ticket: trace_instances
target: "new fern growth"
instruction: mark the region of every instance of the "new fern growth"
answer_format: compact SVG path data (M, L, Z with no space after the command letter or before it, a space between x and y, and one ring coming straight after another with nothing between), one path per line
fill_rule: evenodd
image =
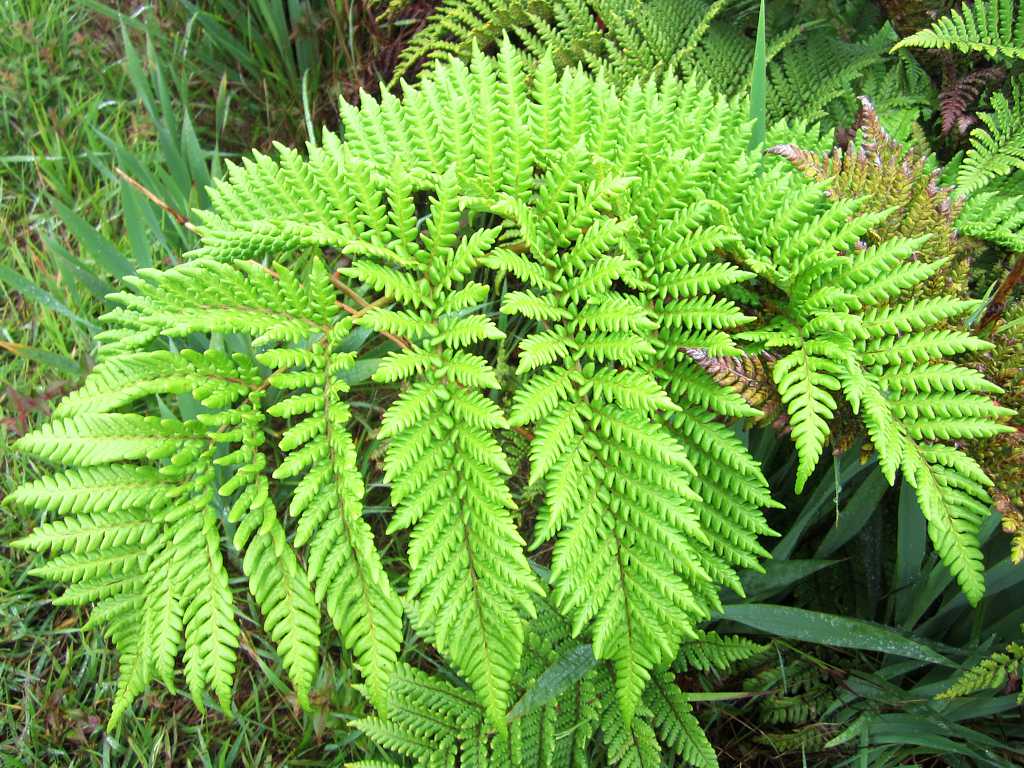
M937 547L974 600L980 591L975 530L985 506L984 474L956 448L936 441L1000 432L987 383L975 373L930 360L982 345L964 332L929 327L971 308L957 299L896 300L942 265L912 260L919 241L896 238L862 250L858 243L881 218L826 199L821 188L780 167L763 171L740 106L670 77L616 91L601 72L558 71L549 57L528 78L525 58L506 42L498 56L451 62L402 95L343 108L344 141L327 131L305 160L290 149L244 161L210 192L214 210L203 214L202 245L184 265L130 279L102 335L101 361L81 389L60 403L51 422L20 440L19 448L56 466L54 472L18 489L6 500L49 517L19 545L52 554L39 574L67 583L61 602L88 605L122 654L113 723L155 678L173 688L180 654L186 684L199 705L208 688L228 711L239 635L229 577L241 570L302 704L315 678L323 609L353 655L381 718L404 707L393 686L418 688L421 675L397 663L406 617L467 682L444 749L455 749L465 732L513 745L508 715L538 604L550 603L569 636L587 639L606 672L593 714L615 755L627 744L668 745L696 764L709 764L678 691L659 691L669 666L719 605L720 586L741 591L737 568L758 568L770 499L766 481L729 422L759 413L697 361L740 354L735 332L752 320L740 308L757 298L743 283L756 277L782 298L786 310L745 337L781 352L772 369L789 411L804 480L821 451L839 390L863 414L888 476L901 467L920 494ZM370 365L388 404L382 418L352 414L350 387L355 364ZM361 511L367 480L384 484L393 509L385 531L372 529ZM407 546L400 599L374 539L403 531ZM530 444L521 462L509 453L511 431ZM387 353L367 358L359 341L371 334ZM529 727L543 740L553 724L550 715ZM383 447L383 477L366 458ZM443 711L450 692L426 701ZM550 563L549 585L535 574Z

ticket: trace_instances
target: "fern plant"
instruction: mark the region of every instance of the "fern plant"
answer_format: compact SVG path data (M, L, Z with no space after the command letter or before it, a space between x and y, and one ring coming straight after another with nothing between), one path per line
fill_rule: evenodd
M828 443L837 454L866 437L865 452L874 451L890 485L901 470L918 494L936 549L973 602L983 593L983 572L976 534L991 505L986 474L963 444L941 445L941 441L973 441L1015 431L1000 421L1016 412L992 400L1000 391L974 368L954 361L957 355L990 351L993 345L957 327L956 321L978 306L965 298L967 262L953 223L960 205L936 183L938 172L925 172L926 157L905 150L888 136L868 100L864 99L850 146L822 156L789 144L770 148L825 188L835 203L828 214L837 218L828 236L803 219L821 215L812 194L764 235L753 238L761 252L751 252L744 263L765 281L761 293L774 306L762 311L762 329L738 334L754 344L745 358L701 359L701 364L717 380L765 409L769 419L792 436L798 454L797 491L802 489ZM789 266L773 248L793 237L820 238L818 247L795 247L801 256Z
M948 182L954 182L959 195L965 199L964 213L957 225L966 233L1019 251L1019 177L1024 169L1024 135L1021 109L1024 97L1019 60L1024 58L1024 22L1021 18L1021 5L1015 0L980 0L937 20L934 25L902 40L893 48L955 48L964 53L979 53L999 64L973 70L963 77L955 78L940 97L943 105L943 132L948 133L955 119L962 131L970 126L969 145L965 154L957 156L947 169ZM991 111L965 112L967 102L976 99L986 81L1004 87L993 90L986 98ZM950 61L947 74L956 70Z
M901 40L895 48L910 47L956 49L963 53L980 52L991 57L1003 57L1013 59L1024 59L1024 25L1020 18L1020 8L1018 0L978 0L970 4L965 3L937 20L929 27Z
M817 224L797 223L816 206L811 192L786 215L785 238L815 238L819 245L800 248L801 256L789 262L768 256L771 240L749 255L746 264L780 295L785 311L772 315L760 329L742 334L746 339L780 354L771 371L788 414L790 431L798 454L797 491L808 480L830 438L830 423L840 409L840 393L854 414L859 413L885 476L891 485L900 470L915 489L937 551L974 604L985 589L977 532L989 511L988 480L978 463L959 448L942 442L990 437L1010 429L998 421L1013 412L996 404L990 396L998 390L972 369L946 361L950 356L990 348L989 344L964 331L944 327L946 322L972 310L976 303L946 296L920 299L901 298L934 275L944 262L914 261L913 256L924 240L895 238L873 246L859 245L872 227L884 221L888 212L852 217L856 202L838 203L827 213L836 227L823 239Z
M935 174L923 173L924 159L905 152L885 134L869 102L864 100L856 128L860 144L822 158L789 145L772 149L827 187L837 202L830 214L847 219L831 239L788 266L778 258L753 253L745 264L760 275L785 309L766 313L762 329L741 334L761 350L773 352L772 377L789 417L786 424L798 452L797 491L809 477L828 442L839 452L854 441L847 433L852 421L866 436L890 485L900 470L917 492L936 549L973 603L983 592L983 572L976 534L992 503L985 488L992 484L976 461L958 445L941 445L941 441L977 440L1014 430L999 421L1015 412L992 401L999 391L974 369L950 361L954 356L991 349L993 345L955 327L954 321L977 307L975 302L962 299L965 265L951 223L957 207L935 183ZM790 213L785 226L813 238L816 227L797 224L815 205L811 201ZM851 215L864 204L874 209L859 217ZM848 409L859 422L842 415ZM867 203L857 195L871 193Z
M93 603L123 656L113 722L154 677L172 685L179 651L194 698L209 686L227 710L238 635L225 560L237 557L302 702L314 678L322 605L356 657L379 708L401 639L401 607L360 511L363 493L357 446L372 434L354 430L345 396L354 327L378 331L399 345L379 363L375 378L401 390L372 436L385 444L384 472L395 508L389 531L409 530L407 599L436 646L473 686L493 727L501 728L534 594L543 592L527 561L507 477L514 470L495 436L513 424L532 437L528 471L544 491L533 536L538 546L553 538L554 596L578 633L587 630L599 657L613 659L623 718L630 721L650 674L718 606L717 583L740 588L734 567L757 567L768 486L734 434L707 409L743 414L752 410L676 353L679 344L728 352L726 329L745 320L733 302L715 294L748 276L719 256L738 241L723 213L755 171L746 127L731 105L673 81L616 94L604 81L571 72L558 79L550 59L527 85L523 58L508 47L496 61L478 54L471 70L456 63L405 96L346 110L346 142L328 134L305 162L283 147L278 162L257 155L215 188L195 260L171 271L145 273L108 316L101 361L82 389L61 403L51 424L21 440L21 449L67 469L18 489L7 502L69 516L44 524L20 544L57 555L40 572L71 584L62 602ZM227 351L176 351L195 334L243 339ZM331 279L355 281L368 306L346 314ZM334 275L317 248L335 247L352 262ZM264 266L253 260L298 252L305 258ZM660 151L680 160L669 167L653 161ZM495 362L513 359L518 375Z
M89 604L122 656L112 723L155 678L174 688L179 653L186 683L198 705L209 688L228 711L239 635L228 577L240 568L302 704L314 681L324 608L365 678L367 695L387 717L406 617L468 684L484 731L503 741L537 599L546 594L571 630L611 666L616 705L601 714L615 744L664 716L646 693L720 604L719 587L742 591L736 568L759 568L769 495L766 480L729 423L758 412L705 371L696 358L740 353L733 331L751 320L739 307L758 298L742 284L756 275L783 298L784 312L747 337L787 352L775 365L806 475L825 441L820 426L840 385L855 407L862 404L888 474L902 466L920 492L937 547L977 599L975 523L983 508L985 476L957 450L930 439L993 434L1000 410L979 394L992 387L954 367L924 363L933 356L982 346L964 333L920 330L969 306L953 299L887 304L940 266L910 261L917 241L891 239L862 252L855 246L881 216L853 216L853 202L828 203L821 188L779 167L763 173L741 106L669 77L616 92L602 73L558 72L550 57L528 78L525 57L506 42L499 56L447 64L417 87L343 110L345 141L328 132L306 159L281 146L277 160L256 154L214 187L191 262L129 280L102 336L101 361L80 390L62 401L50 423L19 441L19 448L60 468L16 490L6 502L53 515L19 544L52 555L39 574L67 583L62 603ZM375 366L374 380L394 395L380 420L353 417L347 393L357 364ZM361 513L367 479L388 487L392 512L386 530L374 530ZM386 573L374 539L401 533L407 549L403 573ZM375 333L388 353L358 360L359 339ZM518 461L507 447L510 432L530 445ZM383 476L366 457L383 447ZM548 587L535 575L537 564L552 567Z
M993 689L998 689L1008 685L1018 688L1024 666L1024 646L1019 643L1009 643L1004 650L993 653L963 673L954 684L937 696L938 699L954 699L968 696ZM1024 700L1024 694L1018 694L1018 701Z
M971 145L959 167L956 182L958 190L964 195L970 195L982 189L993 180L1016 171L1024 171L1024 80L1016 77L1012 82L1012 100L998 92L991 95L992 113L978 113L982 125L975 128L970 135Z
M872 229L871 238L876 241L899 237L909 238L926 237L917 249L915 259L926 262L942 262L942 267L914 293L917 299L940 295L967 296L970 261L959 236L958 218L964 204L952 190L939 184L940 169L932 168L935 159L918 150L906 148L885 130L875 106L867 97L861 96L859 113L847 133L851 140L843 146L835 146L830 153L822 153L791 144L771 146L767 151L785 158L810 179L827 184L830 196L846 200L860 199L872 210L889 214Z

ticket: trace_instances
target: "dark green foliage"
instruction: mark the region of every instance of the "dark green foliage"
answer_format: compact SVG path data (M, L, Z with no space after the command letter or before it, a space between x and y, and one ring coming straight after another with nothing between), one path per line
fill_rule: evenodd
M558 68L582 64L592 70L603 65L610 80L621 85L664 71L710 83L723 94L748 93L757 14L739 12L724 0L516 0L510 3L491 0L443 0L403 52L396 75L409 71L418 61L442 61L452 55L467 58L475 45L485 49L498 44L506 34L535 59L549 51ZM856 40L841 39L831 30L824 29L826 18L801 18L788 3L770 6L768 17L768 114L775 119L817 119L827 114L837 101L849 103L854 83L860 81L897 39L886 26L858 35Z

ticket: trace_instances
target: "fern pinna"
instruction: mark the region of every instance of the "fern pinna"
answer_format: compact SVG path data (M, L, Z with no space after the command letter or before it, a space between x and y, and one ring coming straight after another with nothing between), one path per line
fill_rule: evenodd
M602 76L557 71L549 58L528 78L523 57L506 43L497 59L475 53L470 65L455 61L403 95L343 108L345 141L328 132L305 160L289 149L245 161L211 191L214 210L203 215L202 246L180 267L142 272L106 319L101 361L82 389L61 403L52 422L21 440L21 449L66 468L16 490L7 501L55 515L20 543L54 555L39 571L69 584L63 603L91 603L122 655L114 722L153 678L174 686L177 655L196 702L210 688L228 710L239 635L227 575L238 563L303 704L315 676L323 607L366 678L366 694L386 716L403 633L403 612L464 679L482 714L484 749L501 750L528 629L542 595L611 668L616 705L602 714L612 730L662 716L650 698L684 643L699 639L698 625L719 608L719 586L741 590L736 568L757 568L770 500L766 481L728 422L757 414L740 395L717 383L695 358L737 354L734 331L750 321L740 307L757 299L742 283L757 274L791 294L817 344L805 351L789 328L769 325L757 338L782 341L823 362L796 391L827 405L836 333L845 323L879 365L911 355L888 331L961 309L931 304L857 320L840 313L887 297L888 281L862 290L861 279L909 258L914 244L896 240L864 253L852 249L870 222L791 173L761 171L742 106L671 78L615 91ZM361 508L369 456L383 444L383 478L394 510L387 531L409 531L403 602L386 572ZM979 479L952 449L906 441L899 462L919 480L918 455L943 485L972 492ZM352 415L347 395L356 365L375 365L375 380L396 393L379 423ZM884 369L896 384L927 393L947 380L945 368ZM970 342L925 334L912 337L918 353ZM357 361L360 340L374 332L391 350ZM870 412L880 411L870 378L850 382ZM805 464L819 443L814 421L798 433ZM912 429L922 431L954 428L943 414L918 419ZM510 429L530 444L523 463L506 451ZM893 271L899 287L932 266L908 264ZM976 433L990 430L981 401L956 400L975 412ZM903 409L953 408L948 401L908 401ZM815 281L837 269L843 282L830 292ZM550 562L550 590L536 574Z

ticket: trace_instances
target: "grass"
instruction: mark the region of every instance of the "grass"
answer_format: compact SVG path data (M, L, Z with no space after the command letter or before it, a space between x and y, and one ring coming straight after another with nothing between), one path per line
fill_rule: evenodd
M268 148L274 139L297 144L307 139L310 125L337 123L336 100L373 87L393 53L364 2L300 3L295 25L281 14L282 3L217 0L198 13L186 2L130 16L90 0L11 0L0 5L0 21L8 32L0 40L0 397L0 497L38 469L11 451L10 443L47 415L51 401L75 385L92 360L87 326L103 309L101 297L118 271L174 259L194 241L187 229L114 172L119 166L177 212L203 203L203 185L220 172L223 155L253 146ZM116 658L99 632L82 631L86 612L53 606L50 585L29 575L33 557L0 544L0 766L67 765L328 766L368 754L346 722L364 712L363 698L349 684L350 661L338 645L327 645L311 712L301 713L258 626L253 604L240 603L243 632L233 721L213 710L203 716L185 696L151 692L112 736L103 727L116 681ZM0 507L0 543L23 536L37 522Z

